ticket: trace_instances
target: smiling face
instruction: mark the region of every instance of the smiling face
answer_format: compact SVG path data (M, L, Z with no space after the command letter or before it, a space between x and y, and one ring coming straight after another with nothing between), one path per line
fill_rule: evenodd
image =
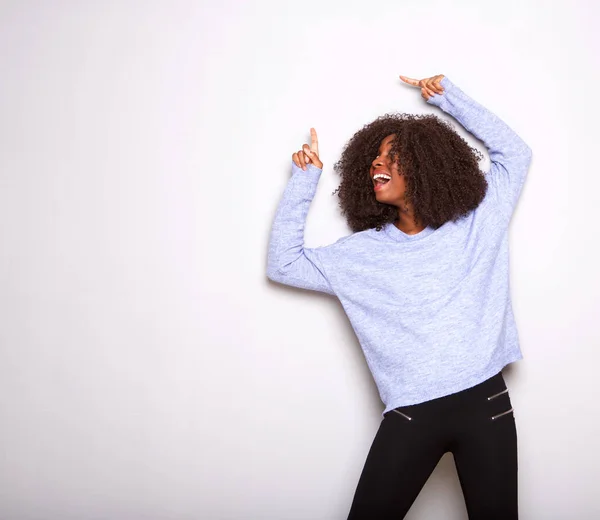
M404 200L404 196L406 188L405 177L400 174L397 164L393 162L389 156L395 134L390 134L381 141L377 157L372 162L370 168L370 176L372 180L377 201L396 206L405 206Z

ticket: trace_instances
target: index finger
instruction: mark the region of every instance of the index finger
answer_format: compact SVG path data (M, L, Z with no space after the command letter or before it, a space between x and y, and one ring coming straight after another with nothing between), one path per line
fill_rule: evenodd
M419 80L414 79L403 76L401 75L399 76L401 80L414 86L420 86L419 84Z
M311 144L310 148L312 152L316 153L318 156L318 140L316 130L313 128L310 129L311 139Z

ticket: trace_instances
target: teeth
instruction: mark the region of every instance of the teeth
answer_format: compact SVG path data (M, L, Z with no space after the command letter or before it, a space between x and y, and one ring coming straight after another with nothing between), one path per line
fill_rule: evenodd
M374 181L375 180L382 179L391 180L391 176L386 174L379 173L373 176Z

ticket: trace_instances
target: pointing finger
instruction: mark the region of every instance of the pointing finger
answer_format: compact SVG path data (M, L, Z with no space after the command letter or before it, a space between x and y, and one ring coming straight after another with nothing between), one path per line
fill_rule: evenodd
M419 80L414 79L403 76L401 75L399 76L401 80L411 85L415 86L419 86Z
M312 152L316 153L318 156L318 140L316 130L313 128L310 129L311 139L311 144L310 148Z

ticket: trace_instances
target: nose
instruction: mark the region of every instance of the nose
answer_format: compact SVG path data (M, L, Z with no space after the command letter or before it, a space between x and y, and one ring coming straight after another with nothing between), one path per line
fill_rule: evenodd
M372 162L372 166L373 168L377 168L379 166L384 166L385 163L384 162L381 156L377 156Z

